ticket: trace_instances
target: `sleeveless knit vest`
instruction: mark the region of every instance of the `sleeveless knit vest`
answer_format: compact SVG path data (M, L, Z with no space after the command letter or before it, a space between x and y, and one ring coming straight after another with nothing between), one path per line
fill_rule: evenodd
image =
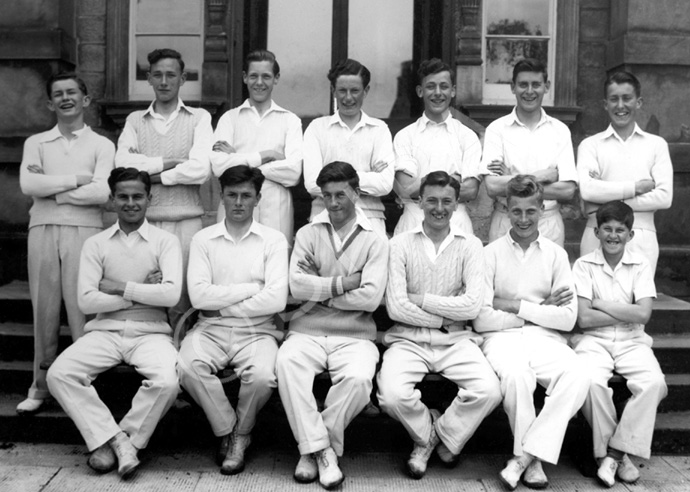
M151 123L151 118L146 116L144 111L134 120L139 141L139 152L147 156L161 156L165 158L179 158L188 159L193 142L194 129L200 118L200 113L191 113L182 108L166 135L159 134ZM204 211L200 195L200 185L177 185L167 186L155 183L152 187L152 199L147 211L147 219L153 221L167 221L174 222L202 216Z

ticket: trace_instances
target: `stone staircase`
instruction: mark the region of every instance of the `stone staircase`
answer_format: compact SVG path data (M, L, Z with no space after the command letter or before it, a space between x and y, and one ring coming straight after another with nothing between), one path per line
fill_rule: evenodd
M50 403L46 410L33 417L20 417L15 412L16 404L22 400L31 381L33 342L31 322L31 306L26 282L15 281L0 288L0 441L83 443L74 425L55 402ZM669 396L661 403L655 429L653 453L668 453L690 454L690 303L662 294L654 303L654 312L646 330L655 338L654 349L668 380ZM360 414L347 432L347 449L362 451L386 451L409 448L411 444L401 425L384 415L370 417ZM152 441L152 445L185 442L212 445L213 436L201 410L182 397L161 422ZM93 385L117 417L124 415L141 379L131 371L116 368L101 375ZM500 408L485 420L466 448L466 452L510 454L512 440L506 416ZM294 443L277 392L260 415L254 438L255 442L293 449ZM591 442L590 431L584 419L579 416L571 422L563 452L576 456L586 470ZM430 375L420 385L427 405L443 408L450 403L455 394L454 385L436 375ZM619 379L612 381L618 402L623 405L628 394L623 382ZM317 399L324 396L329 384L328 379L321 377L314 382ZM374 314L381 331L391 325L383 307ZM70 341L68 328L62 327L59 347L64 348ZM231 399L236 398L238 382L234 381L225 386ZM544 396L542 391L536 395L538 406Z

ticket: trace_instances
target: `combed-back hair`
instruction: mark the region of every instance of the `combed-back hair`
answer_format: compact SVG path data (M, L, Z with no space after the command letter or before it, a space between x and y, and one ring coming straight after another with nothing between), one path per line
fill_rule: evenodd
M513 177L506 185L506 197L509 201L511 197L528 198L536 195L540 203L543 203L543 196L544 190L542 185L538 182L534 176L530 175L519 174Z
M626 71L618 71L613 73L607 77L604 86L604 96L606 99L608 87L614 83L619 85L627 83L632 85L634 89L635 94L638 99L641 95L641 84L639 80L635 75L630 72Z
M614 220L625 224L628 229L632 230L634 219L634 213L632 208L622 201L614 200L615 201L610 201L600 206L596 213L597 226L599 227L603 224L609 221Z
M327 76L333 88L335 88L336 82L338 77L344 75L360 75L364 88L368 88L371 78L371 73L367 68L358 61L349 58L338 61L329 71Z
M251 167L247 165L232 166L222 173L219 179L222 192L226 187L243 184L249 182L254 186L257 195L260 194L265 177L260 169Z
M54 83L59 81L66 80L74 80L77 84L80 90L84 96L88 95L88 89L86 83L76 73L72 72L59 72L61 73L54 74L49 77L46 83L46 89L48 98L52 98L52 87Z
M267 61L272 63L274 77L280 74L280 67L273 52L266 50L254 50L247 55L244 61L243 70L246 74L249 70L249 65L253 62L258 62Z
M185 65L181 55L178 51L172 49L166 48L161 49L156 49L149 53L147 56L150 67L162 59L170 58L178 61L180 67L180 71L184 72Z
M447 63L438 58L431 58L431 59L422 61L417 71L418 85L422 84L425 77L429 75L440 73L445 71L449 72L452 84L455 85L455 73Z
M126 168L116 168L112 170L108 179L108 184L112 195L114 195L116 190L116 185L118 182L131 181L139 181L144 184L147 195L151 193L151 181L149 173L145 171L141 171L132 167Z
M456 200L459 197L461 186L460 182L454 177L443 171L433 171L422 178L419 192L420 196L424 196L424 191L427 186L441 186L439 187L451 186L455 191Z
M542 73L545 84L548 80L548 75L547 68L545 64L539 60L532 58L526 58L517 62L514 67L512 77L512 82L515 83L517 78L518 74L522 72L533 72Z
M321 169L317 178L316 183L320 188L331 182L347 182L353 190L359 188L359 178L357 172L351 164L340 161L335 161L328 164Z

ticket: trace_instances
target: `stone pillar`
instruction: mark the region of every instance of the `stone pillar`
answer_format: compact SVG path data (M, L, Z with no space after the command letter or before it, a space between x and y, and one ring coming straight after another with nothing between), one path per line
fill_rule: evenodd
M480 104L482 99L482 53L481 16L481 0L459 0L457 7L459 22L459 29L457 33L457 46L455 59L456 63L456 84L457 90L456 101L460 104Z

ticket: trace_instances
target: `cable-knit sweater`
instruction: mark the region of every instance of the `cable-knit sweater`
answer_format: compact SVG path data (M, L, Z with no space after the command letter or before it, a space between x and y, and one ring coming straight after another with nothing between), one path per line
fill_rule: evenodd
M420 228L401 234L391 239L386 304L390 318L397 322L384 336L384 343L388 345L398 339L404 339L419 343L428 343L434 345L450 345L462 338L474 336L479 341L480 337L465 327L464 321L474 319L479 312L484 296L484 264L482 244L478 238L454 228L449 233L453 236L434 262L427 254L424 242L429 241ZM417 306L409 298L408 293L423 295L422 307Z
M139 152L148 156L161 156L165 158L188 158L193 143L194 129L201 116L200 112L192 113L181 110L169 131L164 135L157 132L151 123L151 116L147 115L145 111L138 111L128 116L128 122L132 124L136 131L139 139ZM165 186L161 184L155 184L152 188L152 200L147 211L147 219L155 221L176 221L203 216L204 210L201 200L199 185L181 185Z

